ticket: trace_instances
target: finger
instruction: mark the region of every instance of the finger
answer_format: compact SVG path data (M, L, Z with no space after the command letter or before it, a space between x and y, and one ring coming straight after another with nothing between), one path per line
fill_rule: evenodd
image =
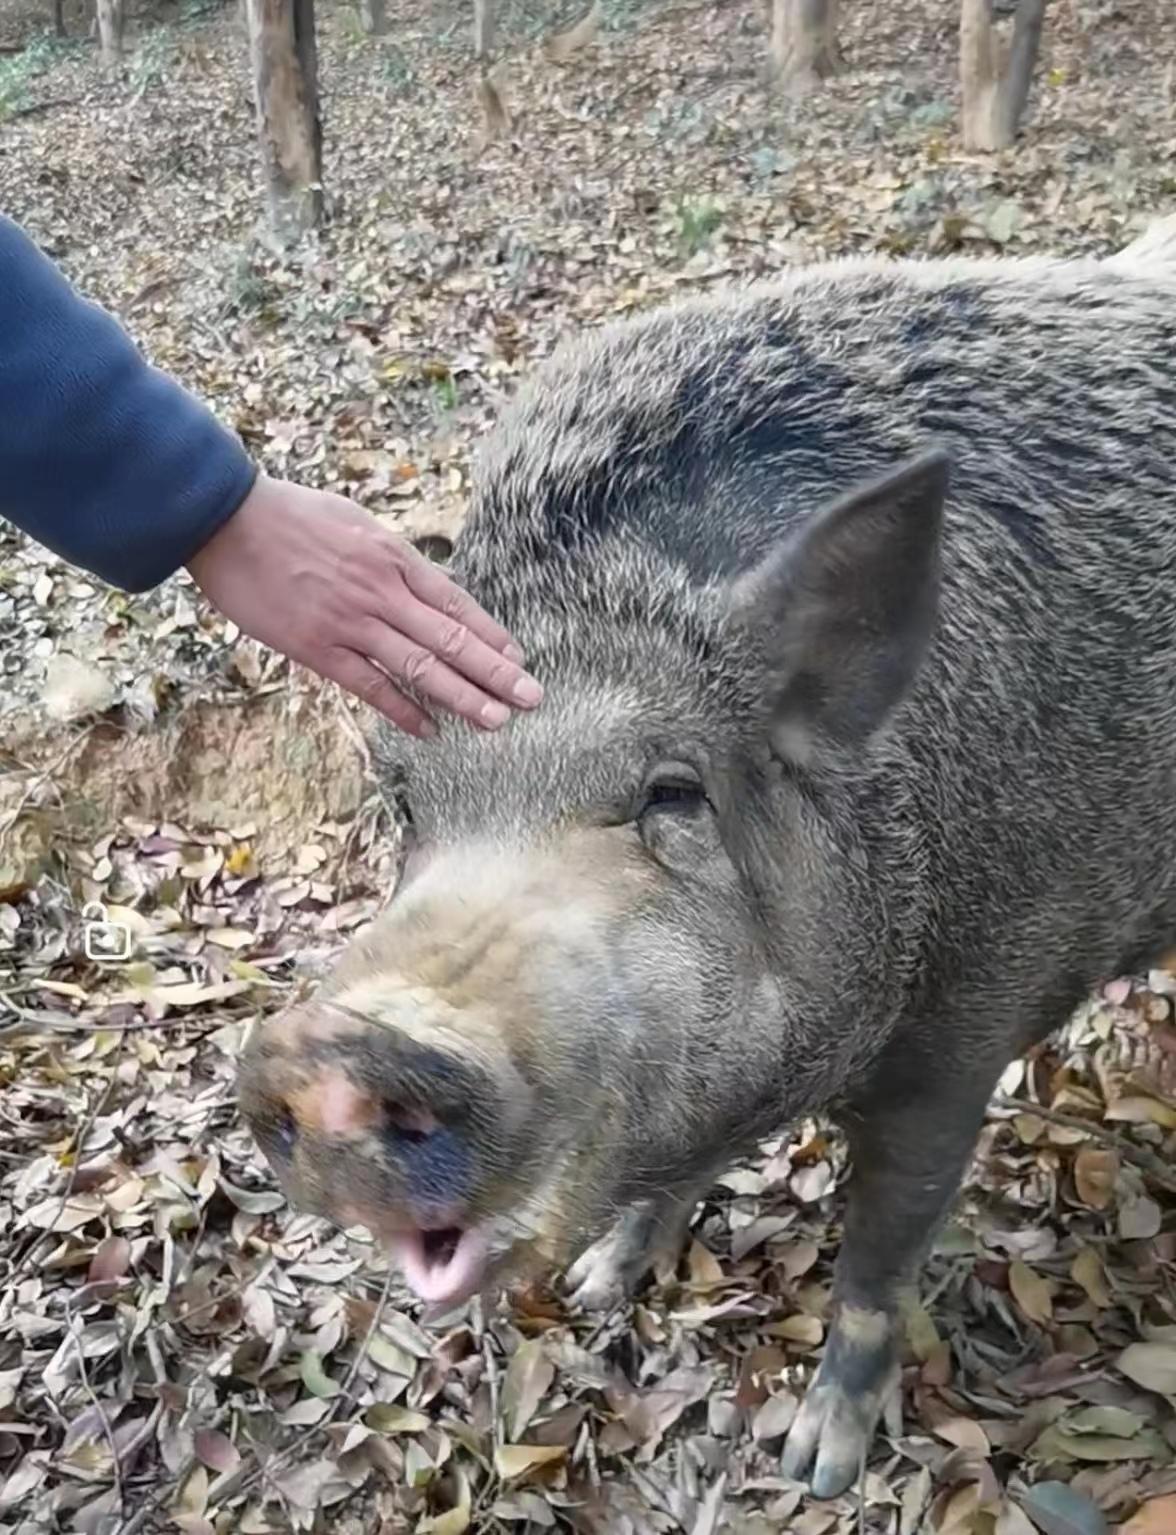
M394 725L412 735L425 739L435 737L438 729L427 713L398 689L393 681L367 659L352 650L339 649L333 652L330 662L315 663L316 670L382 714Z
M458 619L448 617L410 595L402 594L384 623L378 621L364 630L365 649L382 665L386 665L398 676L403 674L384 657L393 653L384 648L391 636L398 635L436 656L456 679L466 679L478 693L482 704L498 699L520 709L536 708L543 698L543 687L520 666L492 647ZM474 696L469 694L469 706L474 708ZM464 704L457 712L469 714Z
M453 669L435 650L417 640L408 632L397 632L385 624L373 622L365 626L362 636L352 643L398 682L408 687L414 695L435 704L483 729L496 730L510 718L510 709L507 704L492 696ZM491 650L497 666L519 672L518 668ZM396 618L404 631L410 627L402 610ZM470 645L483 643L465 631ZM434 613L432 619L442 626L446 623Z
M487 613L468 592L459 586L436 565L413 548L412 557L403 563L403 576L411 592L426 605L467 628L487 645L500 653L515 652L509 658L521 664L525 658L521 648L510 633Z

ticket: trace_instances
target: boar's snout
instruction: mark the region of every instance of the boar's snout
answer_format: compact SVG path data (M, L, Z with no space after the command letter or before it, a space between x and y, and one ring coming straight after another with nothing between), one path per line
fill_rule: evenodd
M413 1289L425 1300L451 1303L473 1292L482 1281L493 1243L485 1213L498 1168L518 1163L520 1133L531 1109L529 1090L505 1060L494 1060L462 1043L436 1040L418 1016L427 1010L419 994L414 999L415 1027L411 1031L333 1003L316 1001L271 1019L254 1035L240 1065L239 1094L241 1111L290 1201L342 1225L363 1224L388 1245Z

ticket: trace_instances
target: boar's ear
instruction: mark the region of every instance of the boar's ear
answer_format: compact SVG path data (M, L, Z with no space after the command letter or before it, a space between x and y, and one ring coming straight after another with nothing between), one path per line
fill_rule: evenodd
M855 488L810 518L791 539L736 582L732 595L735 621L753 630L769 668L771 738L779 755L802 763L824 748L854 749L878 730L909 688L926 652L938 611L942 517L949 472L948 454L935 448L912 459L885 476Z

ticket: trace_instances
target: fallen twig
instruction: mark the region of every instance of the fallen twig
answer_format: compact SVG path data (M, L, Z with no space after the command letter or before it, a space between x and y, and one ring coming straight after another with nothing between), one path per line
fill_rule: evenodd
M54 98L20 107L9 109L6 115L9 120L45 113L59 107L70 106L78 104L80 98L72 97L70 98Z
M1167 1192L1176 1195L1176 1174L1167 1167L1161 1158L1122 1135L1084 1118L1049 1109L1026 1099L1011 1097L1002 1097L995 1100L997 1106L1032 1115L1065 1128L1082 1131L1112 1147L1150 1177Z

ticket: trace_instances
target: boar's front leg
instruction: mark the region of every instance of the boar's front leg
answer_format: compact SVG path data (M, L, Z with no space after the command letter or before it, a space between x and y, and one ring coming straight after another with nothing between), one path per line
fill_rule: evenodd
M634 1202L623 1210L605 1235L585 1250L566 1272L571 1301L589 1311L609 1310L631 1297L647 1272L657 1264L675 1262L683 1246L696 1205L714 1180L708 1179L684 1193L669 1191Z
M810 1490L818 1498L836 1497L857 1480L898 1368L899 1307L904 1291L913 1287L934 1232L954 1197L979 1132L988 1098L1004 1063L977 1071L975 1060L958 1066L959 1077L949 1080L927 1062L908 1059L875 1075L868 1092L841 1115L847 1131L853 1165L843 1240L835 1269L831 1323L823 1358L790 1431L783 1452L782 1473L799 1481L811 1465Z

